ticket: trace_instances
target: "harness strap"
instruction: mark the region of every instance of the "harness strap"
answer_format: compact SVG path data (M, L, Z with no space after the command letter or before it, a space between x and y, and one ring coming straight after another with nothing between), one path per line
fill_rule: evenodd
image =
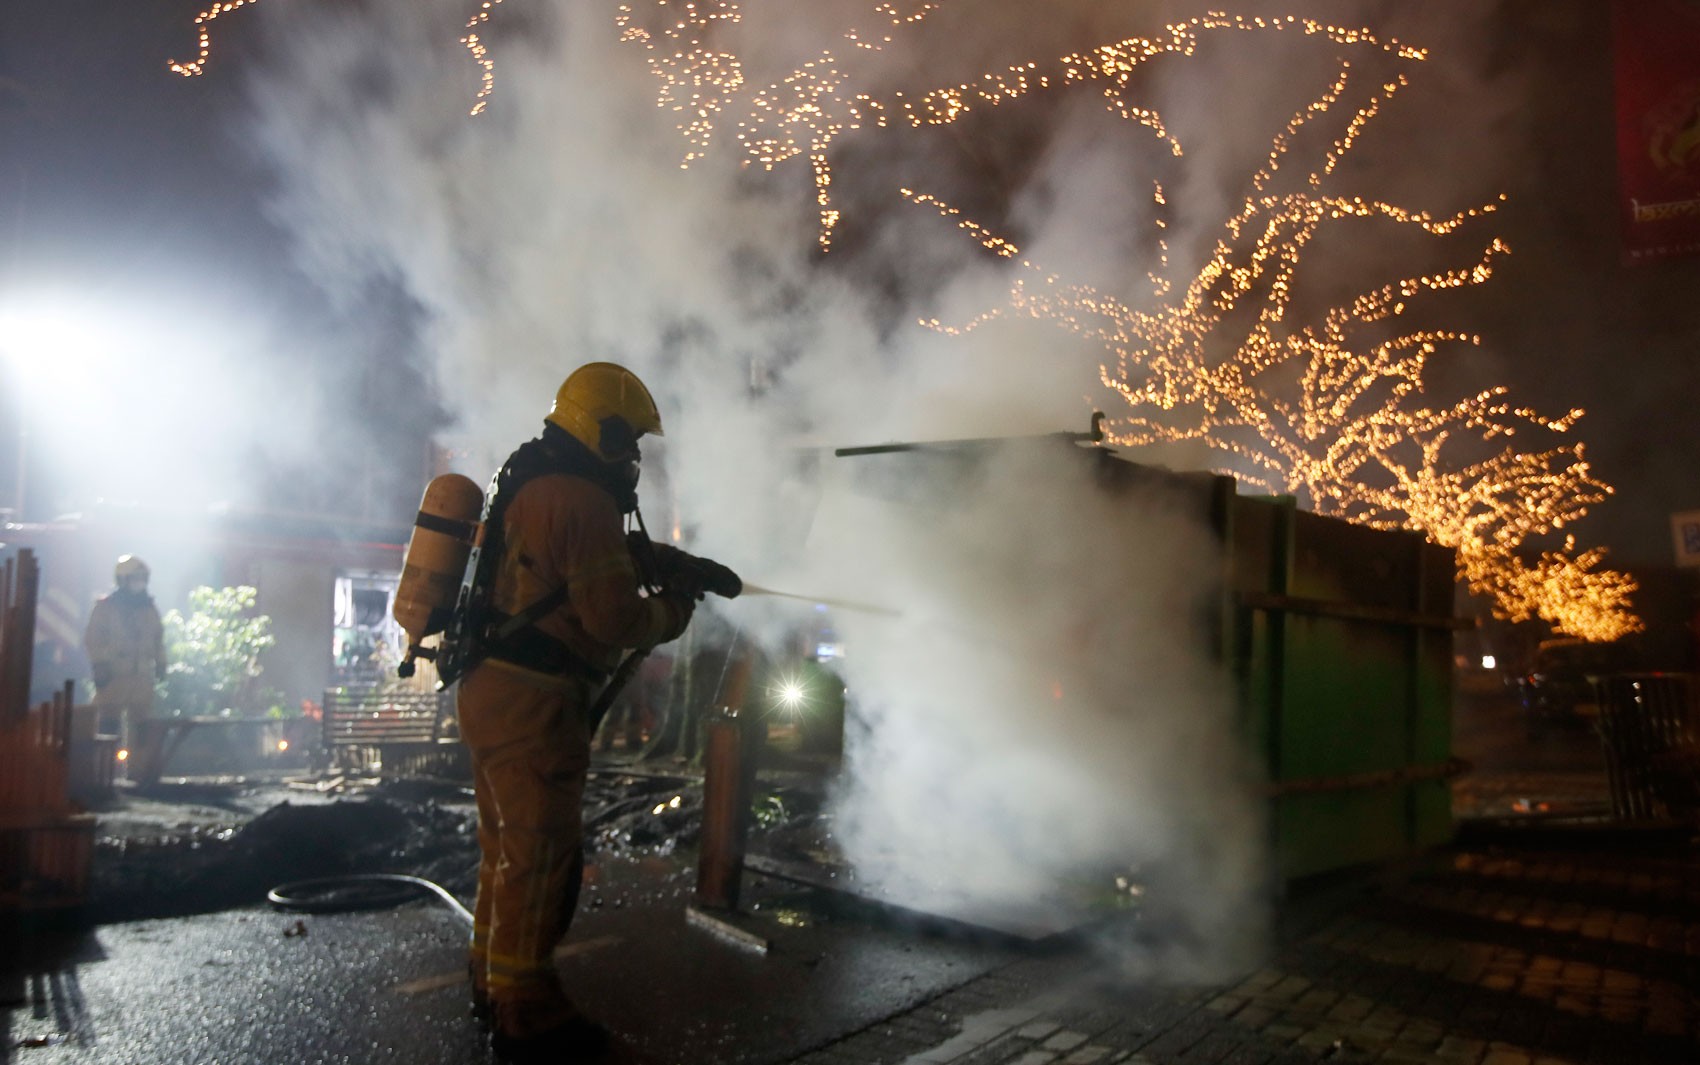
M421 510L417 514L414 522L415 526L450 536L468 543L476 543L480 522L447 518Z
M509 617L491 631L490 638L497 642L504 641L519 631L533 624L564 603L568 594L567 586L562 584L528 606L520 612Z

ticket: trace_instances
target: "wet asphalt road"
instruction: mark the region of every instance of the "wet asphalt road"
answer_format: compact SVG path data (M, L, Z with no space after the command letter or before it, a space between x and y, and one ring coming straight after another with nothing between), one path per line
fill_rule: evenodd
M16 941L0 941L0 1063L30 1065L95 1062L131 1065L410 1062L425 1064L489 1061L483 1038L467 1016L462 927L447 907L425 901L367 913L297 916L256 903L213 914L109 924L25 951ZM644 859L603 865L587 892L560 968L571 994L615 1033L619 1045L604 1061L672 1065L753 1065L790 1060L1004 965L1025 952L1016 944L902 924L886 912L828 906L817 893L749 875L739 927L772 942L766 955L727 942L685 922L690 873L681 859ZM1583 727L1531 736L1515 702L1498 693L1460 701L1456 750L1479 765L1600 770L1598 741Z
M212 915L111 925L94 930L56 970L40 965L27 986L29 1005L11 1012L10 1032L19 1062L43 1065L60 1062L167 1063L449 1061L479 1061L480 1044L449 989L409 996L396 989L403 982L446 971L460 937L451 915L411 905L391 912L304 918L305 935L287 935L296 920L260 907Z
M467 1015L463 926L446 906L422 902L375 912L300 916L258 905L217 914L106 925L44 952L0 980L5 1036L0 1058L30 1065L95 1062L133 1065L405 1062L429 1065L486 1061L485 1043ZM580 914L559 967L570 993L616 1034L618 1045L605 1061L681 1065L772 1062L789 1059L975 977L1017 955L1014 945L903 926L872 912L841 912L781 883L752 884L738 925L772 943L765 955L685 923L685 879L636 866L613 872L601 886L605 904Z

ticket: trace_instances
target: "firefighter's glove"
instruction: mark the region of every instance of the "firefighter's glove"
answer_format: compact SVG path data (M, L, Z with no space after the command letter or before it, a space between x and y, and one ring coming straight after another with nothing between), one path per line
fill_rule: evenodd
M726 598L734 598L742 592L741 578L729 568L710 559L694 555L665 543L652 544L653 555L660 585L668 591L700 600L709 592Z
M696 600L690 596L671 591L665 591L658 598L667 612L668 619L663 633L657 643L663 643L676 639L683 633L694 613Z
M665 543L653 543L650 548L654 562L656 581L666 593L694 600L703 599L704 588L697 576L694 565L695 557L681 549Z
M702 589L728 599L737 597L743 590L742 580L735 571L724 565L708 558L692 556L700 577Z

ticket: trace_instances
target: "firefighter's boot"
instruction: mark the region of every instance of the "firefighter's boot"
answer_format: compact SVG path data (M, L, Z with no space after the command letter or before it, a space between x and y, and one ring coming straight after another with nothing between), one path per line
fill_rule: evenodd
M604 1027L579 1011L563 994L557 993L547 996L494 1000L492 1004L491 1046L497 1060L508 1065L558 1065L593 1058L606 1050L610 1037Z

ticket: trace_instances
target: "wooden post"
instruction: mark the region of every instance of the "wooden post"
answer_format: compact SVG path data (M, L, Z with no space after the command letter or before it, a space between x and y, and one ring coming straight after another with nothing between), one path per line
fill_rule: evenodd
M15 572L11 562L7 563L5 632L0 637L0 714L21 717L29 711L30 676L34 646L35 615L39 570L32 549L19 551Z
M0 913L79 906L86 894L95 819L91 814L71 814L67 790L69 722L75 687L70 681L48 701L33 707L28 705L39 569L32 552L26 549L0 569Z
M754 664L751 653L739 653L728 670L715 711L707 725L703 811L696 903L705 908L733 910L737 907L749 827L751 798L763 725L743 709Z

